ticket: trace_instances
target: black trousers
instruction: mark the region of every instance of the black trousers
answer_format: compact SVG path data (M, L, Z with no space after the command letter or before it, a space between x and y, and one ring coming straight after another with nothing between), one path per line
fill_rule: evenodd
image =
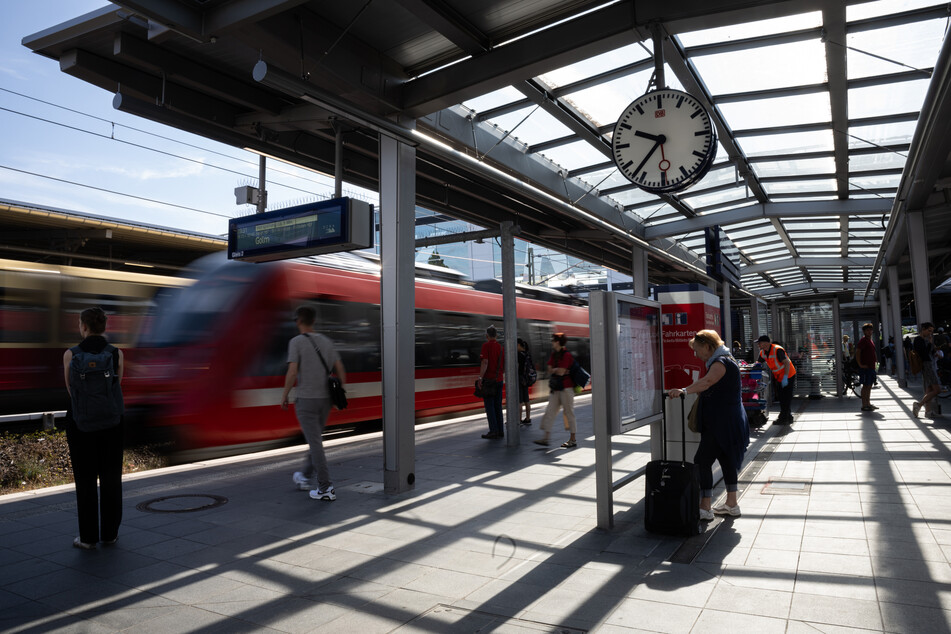
M782 387L780 382L773 380L773 386L779 399L780 407L780 418L791 418L791 403L796 382L797 375L788 380L786 387Z
M111 541L117 538L122 515L122 491L121 486L123 447L123 433L121 424L113 428L94 432L82 432L71 420L67 425L67 438L74 475L78 511L79 535L82 542L89 543Z

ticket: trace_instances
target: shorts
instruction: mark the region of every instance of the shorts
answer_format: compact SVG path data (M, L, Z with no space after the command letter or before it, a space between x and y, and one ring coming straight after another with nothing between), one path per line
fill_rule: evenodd
M529 394L529 386L526 385L520 382L518 392L519 390L519 403L526 403L530 401Z
M876 373L874 369L870 368L859 368L857 371L860 381L863 386L870 386L874 384L876 380Z
M936 372L930 363L927 363L922 365L922 373L923 387L927 389L931 385L940 385Z

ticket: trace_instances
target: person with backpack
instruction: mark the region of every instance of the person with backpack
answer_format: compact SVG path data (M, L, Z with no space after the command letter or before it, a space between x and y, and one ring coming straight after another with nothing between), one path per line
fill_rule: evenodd
M529 394L529 387L533 385L537 380L537 371L534 365L529 349L528 343L522 338L518 338L517 341L519 377L519 400L520 406L524 404L525 418L521 420L521 424L525 426L531 426L531 406Z
M533 441L537 445L548 446L550 442L550 432L553 421L559 409L563 409L564 424L570 435L569 440L562 444L562 448L572 448L577 446L576 437L576 420L573 407L575 391L573 382L569 371L574 363L574 357L567 349L567 336L562 333L553 333L552 338L552 347L553 351L548 361L549 385L550 391L548 404L540 425L545 436Z
M70 399L66 420L66 432L76 491L79 533L72 543L74 547L87 550L94 549L99 541L108 546L116 543L122 516L122 487L123 432L121 423L124 407L121 386L124 359L122 351L109 344L105 337L107 315L100 307L83 310L78 324L82 342L67 350L63 356L64 376Z
M343 387L346 383L346 371L331 339L314 331L313 327L316 320L316 310L308 305L296 308L294 320L299 334L291 339L288 345L287 369L281 402L281 409L288 409L290 392L296 383L295 413L309 449L301 469L293 474L292 481L299 490L310 490L310 499L332 501L336 500L335 490L332 484L322 441L322 435L333 404L328 377L334 372ZM313 488L311 480L316 474L317 486Z
M932 419L936 416L933 409L933 399L940 393L941 387L937 377L936 366L936 350L932 338L935 328L931 322L923 322L919 328L919 334L913 341L912 350L909 354L910 365L914 366L916 362L920 362L920 370L924 392L922 400L913 403L912 412L914 417L919 417L920 409L924 407L926 416Z

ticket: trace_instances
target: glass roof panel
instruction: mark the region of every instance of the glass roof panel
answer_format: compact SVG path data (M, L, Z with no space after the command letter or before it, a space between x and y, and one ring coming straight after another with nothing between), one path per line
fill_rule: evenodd
M678 36L683 45L687 47L724 42L760 36L819 27L822 23L822 16L820 12L811 12L786 17L763 20L728 26L683 33Z
M557 164L569 170L582 167L604 159L604 155L597 150L588 143L580 140L575 142L551 148L539 153L548 158Z
M907 24L848 34L847 66L849 79L887 74L911 70L907 67L922 69L933 67L942 43L947 21L942 19ZM877 57L867 54L872 53Z
M846 7L846 18L848 22L887 15L898 12L902 12L924 7L935 6L937 3L933 0L881 0L872 2L852 5Z
M736 183L736 172L735 168L732 164L728 164L716 169L712 169L692 188L687 192L696 193L700 193L702 190L732 182Z
M515 138L530 146L539 143L568 135L572 133L570 129L559 122L552 116L537 106L533 105L513 112L502 115L487 121L510 133L510 136Z
M836 191L836 181L833 179L816 179L818 180L794 181L787 181L764 183L762 185L767 194L782 193L790 193Z
M849 170L851 174L861 173L861 171L868 170L903 168L906 161L906 157L900 154L893 152L883 152L874 154L854 154L849 157Z
M610 198L618 202L623 206L627 206L650 201L655 201L659 207L663 204L654 194L650 194L636 187L632 189L611 194ZM638 214L644 217L644 210L640 210Z
M615 123L625 108L638 97L644 94L653 70L647 70L565 95L562 98L570 102L584 114L589 117L596 126L609 125ZM668 86L682 91L682 86L677 80L672 70L667 67L666 74Z
M697 195L688 197L684 196L685 202L692 206L705 206L732 201L746 199L746 188L741 185L733 188L704 194L702 192Z
M578 178L601 191L617 187L627 186L631 184L629 180L615 167L611 167L584 174L578 177Z
M899 83L848 89L848 117L851 119L919 111L928 87L929 79L914 80Z
M897 189L901 176L900 174L871 176L863 176L854 174L849 176L849 183L850 189L856 188L863 189L879 189L888 188Z
M489 110L497 107L525 99L524 95L512 86L507 86L503 88L465 101L461 104L477 112Z
M737 140L747 157L767 156L822 151L830 151L834 150L833 131L829 130L748 136L742 136Z
M892 123L872 125L854 126L849 126L849 148L862 147L868 147L873 145L886 146L910 143L917 125L917 121Z
M820 84L826 80L826 64L824 47L817 32L814 40L757 47L753 55L747 50L733 51L692 57L691 59L713 95L720 95L802 85ZM795 64L790 64L788 60L796 60ZM779 67L783 72L776 72Z
M732 129L739 130L827 122L831 120L831 110L829 94L826 90L818 93L760 99L753 99L741 102L719 104L719 108Z
M610 70L622 67L635 62L652 58L652 42L648 40L643 42L643 46L639 43L631 44L543 74L541 78L552 87L560 87L577 82Z
M790 176L805 174L831 174L835 172L835 160L833 156L820 158L800 159L792 158L774 161L758 161L752 163L754 171L759 177Z

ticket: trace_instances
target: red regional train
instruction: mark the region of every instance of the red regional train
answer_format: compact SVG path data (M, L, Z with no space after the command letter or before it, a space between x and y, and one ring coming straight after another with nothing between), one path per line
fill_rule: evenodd
M62 360L65 349L80 342L78 324L80 311L91 306L100 306L109 314L108 335L111 341L125 350L127 369L135 363L134 343L151 318L156 297L192 283L190 279L136 273L0 259L0 415L17 415L27 413L66 410L68 399L64 384Z
M208 256L191 265L200 269L196 282L158 302L157 314L140 339L124 383L129 412L143 414L149 428L173 440L182 457L189 459L257 450L300 435L294 412L279 407L285 371L288 340L298 333L292 318L294 307L307 302L317 310L315 329L333 339L347 369L349 407L331 414L328 425L378 420L382 417L380 283L379 264L368 257L346 254L263 264L228 262L223 254ZM450 269L417 264L415 332L415 403L417 419L483 407L481 400L473 396L473 384L478 372L485 327L494 323L501 331L502 295L461 284ZM552 295L544 289L521 287L517 305L518 334L529 341L536 364L543 370L550 351L550 334L559 330L569 336L569 347L583 365L589 365L588 308L529 297ZM541 372L531 397L547 397L547 382Z

